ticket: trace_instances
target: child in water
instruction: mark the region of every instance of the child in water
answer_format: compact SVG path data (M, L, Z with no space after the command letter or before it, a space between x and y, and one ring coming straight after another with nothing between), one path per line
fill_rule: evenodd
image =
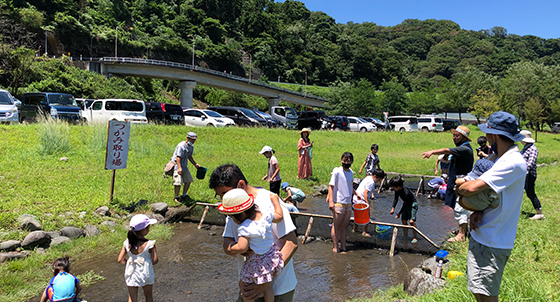
M64 256L66 257L59 258L54 261L52 265L52 270L54 275L42 296L40 302L55 301L73 302L78 301L77 296L81 291L82 289L78 279L74 276L70 274L70 265L69 256Z
M227 251L237 254L244 254L250 250L253 252L247 256L240 274L241 281L247 283L266 284L263 294L265 302L274 302L274 292L271 284L273 277L282 271L284 264L281 253L273 242L272 227L275 214L271 212L261 212L254 203L254 197L242 189L233 189L224 194L222 204L217 208L220 212L231 217L234 222L238 225L238 241L227 247ZM275 212L282 212L279 203L274 203ZM282 221L283 217L279 217L279 221Z
M134 302L138 301L138 288L142 286L144 293L146 302L153 302L152 289L154 282L154 274L153 265L158 264L158 258L155 244L155 240L149 240L144 237L150 232L150 225L157 223L156 219L149 219L145 214L139 214L132 217L130 221L130 228L128 232L127 238L124 242L120 253L118 257L118 262L122 264L126 264L125 275L125 280L128 287L129 298L129 302Z
M416 227L416 215L418 208L418 204L413 193L410 190L410 189L404 186L404 182L400 176L396 176L391 178L389 182L389 186L395 191L395 195L394 200L390 214L392 215L398 202L399 196L403 201L403 205L398 213L395 217L397 220L400 216L403 226L409 224L412 226ZM417 243L417 235L416 231L413 231L413 238L411 243ZM408 238L408 229L404 227L404 234L405 238Z
M289 183L287 182L282 182L281 187L282 191L286 192L287 196L284 200L284 202L289 203L293 205L297 208L297 203L301 203L306 197L306 196L302 190L289 185Z

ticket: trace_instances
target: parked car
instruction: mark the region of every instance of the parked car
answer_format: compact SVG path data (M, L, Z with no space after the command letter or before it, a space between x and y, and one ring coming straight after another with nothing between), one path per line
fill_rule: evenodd
M81 109L84 110L90 107L94 100L95 99L91 99L75 98L76 102Z
M422 131L426 131L439 132L443 131L443 126L442 119L438 117L432 116L420 116L422 117L418 117L418 128Z
M19 114L20 122L36 122L39 116L49 116L54 119L58 119L73 123L80 123L83 121L82 112L74 97L70 94L45 92L36 92L32 93L25 93L23 96L22 103Z
M159 106L163 112L164 119L164 123L167 124L175 124L184 125L184 114L183 109L180 105L174 104L163 103L153 102L147 102L146 104L152 105Z
M389 123L394 125L394 130L402 132L407 131L407 132L414 131L418 131L418 124L417 117L413 116L393 116L388 118Z
M189 126L209 126L218 127L233 126L236 124L232 119L225 117L219 113L211 110L191 109L184 109L185 120L185 124Z
M0 89L0 123L13 124L19 123L19 108L15 98L8 91Z
M292 107L282 106L272 106L269 111L271 116L275 119L284 123L285 127L289 128L294 129L298 128L298 117L296 111Z
M459 120L451 119L443 119L442 122L443 131L448 131L456 128L462 124Z
M384 131L388 124L384 122L379 119L371 117L360 117L364 120L373 124L377 127L377 131Z
M340 131L341 130L349 130L349 125L348 118L344 116L328 116L324 122L323 123L323 129L330 130Z
M281 122L273 118L272 117L272 116L264 112L257 110L253 110L255 113L267 122L267 126L270 128L275 128L282 127L284 126L283 122Z
M145 105L142 100L120 99L100 99L94 101L90 107L86 111L84 115L88 123L106 123L111 120L125 121L137 124L147 124L148 121L146 117Z
M554 133L559 133L560 131L560 122L556 122L552 125L551 130Z
M206 109L215 111L226 117L231 118L237 125L242 126L249 126L266 127L267 124L266 121L256 114L251 110L244 108L237 107L217 106L211 106Z
M372 123L366 121L366 120L356 117L348 117L350 131L356 131L365 132L376 131L377 127Z
M165 122L165 114L160 103L149 102L145 102L145 109L146 117L149 123L164 124Z
M320 111L316 110L318 111L302 111L297 113L298 115L298 129L300 129L307 128L311 130L316 129L321 129L323 122L326 118L326 115L324 111Z

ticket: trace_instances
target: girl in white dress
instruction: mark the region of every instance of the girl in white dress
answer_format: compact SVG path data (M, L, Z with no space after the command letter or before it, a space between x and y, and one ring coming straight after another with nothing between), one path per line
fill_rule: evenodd
M144 237L150 232L150 225L158 222L154 219L150 219L145 215L139 214L132 217L130 224L130 229L128 232L127 240L124 241L122 249L118 257L118 262L122 264L126 264L125 275L125 280L128 287L129 298L128 302L134 302L138 301L138 288L142 286L144 293L146 302L153 302L152 290L152 286L154 282L154 274L153 265L157 264L158 258L155 244L155 240L148 240Z
M220 212L231 217L238 226L238 241L226 248L233 253L247 255L240 274L241 281L248 284L253 283L266 285L263 295L266 302L274 302L274 293L271 284L273 277L282 271L284 264L281 253L273 242L272 227L272 222L279 218L280 222L284 218L281 216L274 219L274 213L266 211L261 212L254 203L254 199L252 195L248 195L244 189L233 189L224 194L223 199L223 203L217 208ZM281 204L274 203L275 208L275 212L280 211ZM245 253L252 251L249 256ZM248 301L244 297L244 301Z

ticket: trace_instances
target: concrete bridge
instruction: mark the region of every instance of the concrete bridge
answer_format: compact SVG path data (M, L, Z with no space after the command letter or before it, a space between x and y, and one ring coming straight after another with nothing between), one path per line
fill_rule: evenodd
M105 57L98 60L89 62L88 70L100 73L104 75L117 75L165 79L168 80L179 81L179 86L181 90L181 106L192 108L193 104L193 89L198 83L207 86L259 96L267 99L269 107L278 105L280 101L284 101L305 106L324 108L327 99L282 88L257 81L225 73L188 64L146 59L119 57Z

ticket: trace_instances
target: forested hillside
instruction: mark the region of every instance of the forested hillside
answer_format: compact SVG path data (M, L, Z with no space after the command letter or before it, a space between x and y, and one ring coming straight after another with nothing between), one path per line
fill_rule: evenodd
M560 94L560 40L508 34L506 28L498 27L477 31L462 30L460 25L448 20L406 20L395 26L385 27L370 23L355 23L341 24L323 12L311 12L302 2L289 0L279 3L269 0L23 0L0 0L0 32L3 45L0 82L5 87L12 86L6 79L15 63L6 61L6 52L21 46L33 50L33 54L44 55L45 35L48 41L48 54L91 57L114 56L116 36L119 57L142 57L190 63L194 44L196 65L247 76L250 61L263 81L277 81L333 87L329 110L334 113L368 115L379 115L380 111L420 113L448 111L473 111L481 117L494 108L507 109L530 121L527 104L542 111L533 122L552 121L560 117L554 115ZM384 90L383 94L376 94L375 90ZM30 85L24 82L16 88Z

